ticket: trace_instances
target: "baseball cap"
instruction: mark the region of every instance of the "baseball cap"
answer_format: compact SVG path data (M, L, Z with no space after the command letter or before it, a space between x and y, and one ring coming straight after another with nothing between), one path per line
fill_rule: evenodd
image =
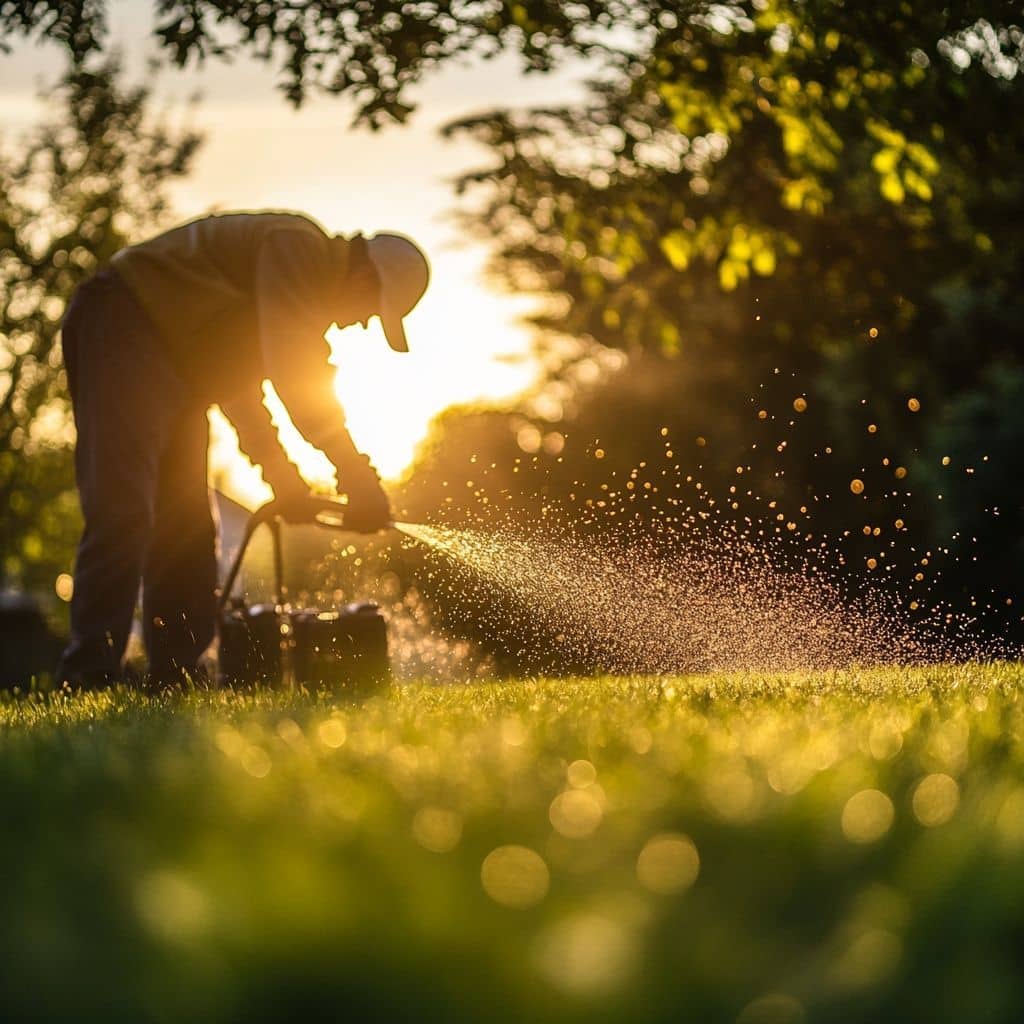
M378 233L367 240L367 253L378 274L380 285L380 307L379 314L385 336L391 348L400 352L408 352L408 346L403 319L416 305L426 290L430 274L429 265L425 255L413 241L401 235L392 233Z

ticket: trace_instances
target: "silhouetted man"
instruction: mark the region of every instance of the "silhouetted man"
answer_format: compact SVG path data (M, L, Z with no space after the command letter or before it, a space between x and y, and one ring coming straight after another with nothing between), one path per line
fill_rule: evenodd
M407 352L403 318L421 298L430 275L424 254L409 240L394 234L331 236L302 214L266 212L205 216L117 254L110 265L77 289L63 323L63 347L77 430L76 469L85 525L77 557L71 612L71 638L60 665L59 678L80 685L98 685L118 678L141 581L144 635L152 680L173 681L192 670L215 634L216 532L207 486L208 406L217 402L238 430L242 448L262 469L284 511L308 497L308 488L281 449L262 399L262 382L269 377L300 432L329 457L337 469L339 490L349 495L346 525L368 533L384 527L392 516L374 467L352 444L336 396L325 331L333 322L343 327L378 315L391 348Z

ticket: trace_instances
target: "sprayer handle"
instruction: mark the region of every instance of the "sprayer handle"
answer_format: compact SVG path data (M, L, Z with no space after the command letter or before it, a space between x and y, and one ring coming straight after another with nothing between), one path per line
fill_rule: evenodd
M347 506L345 502L336 498L311 494L307 497L282 503L276 500L270 502L262 506L253 513L253 518L257 524L278 519L293 525L317 525L337 529L344 529L344 517Z
M331 497L311 495L307 498L287 503L288 515L283 514L282 503L275 500L263 505L251 514L240 545L218 596L217 607L218 615L222 612L227 603L253 533L260 525L267 524L271 530L273 547L276 603L281 604L284 599L283 568L280 526L282 521L299 525L314 525L337 530L346 530L345 520L346 502ZM388 521L386 528L394 527L394 522Z

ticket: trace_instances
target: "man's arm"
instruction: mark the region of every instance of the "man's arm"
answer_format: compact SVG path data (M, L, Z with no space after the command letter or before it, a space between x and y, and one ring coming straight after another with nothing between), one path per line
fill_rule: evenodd
M287 457L279 442L276 430L272 424L268 410L263 405L258 391L254 387L251 394L246 390L221 403L221 409L238 432L240 448L253 462L261 467L265 481L273 488L277 500L287 503L289 499L309 495L309 489L301 477L296 467Z
M329 240L305 230L284 230L274 232L264 240L259 254L256 283L261 347L268 374L299 432L333 460L336 453L343 463L349 460L351 443L334 389L335 369L329 364L330 350L324 335L342 298L336 294L341 284L332 261Z
M268 374L299 432L311 443L325 453L338 471L338 490L348 494L354 511L358 505L366 511L366 523L379 520L382 526L390 517L390 509L379 479L368 458L358 452L345 425L344 415L335 392L335 369L329 362L330 348L323 334L334 318L333 310L341 304L340 285L332 267L328 247L320 248L318 237L306 232L279 231L266 238L259 257L258 288L260 339Z

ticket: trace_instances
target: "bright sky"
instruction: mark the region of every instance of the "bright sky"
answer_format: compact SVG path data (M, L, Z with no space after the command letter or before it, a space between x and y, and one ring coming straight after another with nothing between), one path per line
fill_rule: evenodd
M472 112L509 104L552 103L578 96L584 71L580 65L551 77L523 76L510 58L449 70L429 79L414 95L420 106L410 125L374 134L350 129L352 106L336 99L316 98L295 112L275 90L272 68L242 57L231 65L211 63L203 71L164 71L154 85L160 104L182 105L198 90L202 97L193 120L206 137L192 176L173 191L176 212L185 220L213 209L293 209L305 211L334 232L397 230L416 238L433 260L433 281L427 294L408 321L409 355L390 352L375 320L367 332L351 327L336 338L340 392L353 436L387 478L405 470L432 417L450 404L511 396L531 383L536 371L529 354L529 335L516 321L530 306L524 299L496 293L483 282L484 246L466 245L448 216L456 203L448 179L488 158L485 152L465 142L441 142L436 131L441 124ZM0 117L6 140L38 116L38 88L60 75L62 57L54 46L21 46L0 60ZM111 27L133 76L147 75L144 58L154 51L147 35L153 4L139 0L115 0ZM231 458L232 439L221 432L213 446L214 471ZM235 473L242 497L258 498L251 477Z

